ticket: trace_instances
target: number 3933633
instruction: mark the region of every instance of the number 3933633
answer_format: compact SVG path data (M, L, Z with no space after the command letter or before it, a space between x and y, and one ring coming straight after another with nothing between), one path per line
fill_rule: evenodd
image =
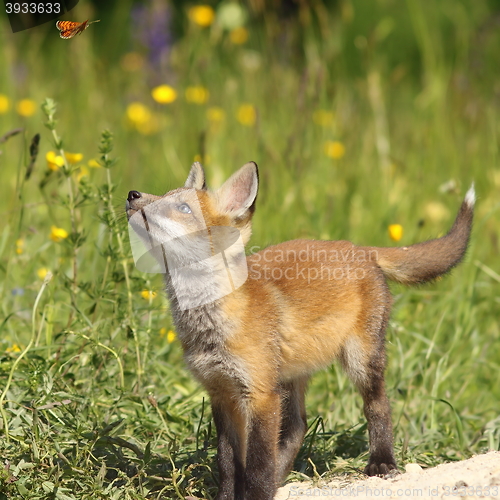
M22 1L9 1L5 2L5 12L8 16L11 27L14 33L35 27L54 20L73 9L77 5L79 0L28 0Z

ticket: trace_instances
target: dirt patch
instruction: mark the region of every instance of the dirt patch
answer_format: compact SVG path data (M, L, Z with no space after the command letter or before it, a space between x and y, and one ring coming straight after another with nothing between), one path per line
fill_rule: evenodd
M351 481L345 478L315 485L311 483L291 483L279 489L274 500L282 500L298 498L311 498L334 499L354 497L360 499L415 499L452 499L457 498L464 499L489 498L500 499L500 452L488 452L490 453L475 456L465 461L443 464L433 468L423 470L418 464L407 464L405 473L386 478L376 477Z

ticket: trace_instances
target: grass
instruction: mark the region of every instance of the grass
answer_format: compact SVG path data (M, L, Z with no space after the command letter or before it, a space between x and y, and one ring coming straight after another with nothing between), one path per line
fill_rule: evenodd
M249 40L243 45L232 44L227 33L189 24L181 7L176 13L179 33L185 32L170 48L168 72L152 65L127 26L127 5L91 13L91 4L79 6L74 19L102 19L79 37L68 41L59 39L52 24L12 35L3 21L0 37L0 66L9 69L0 86L11 107L0 116L0 135L21 126L24 131L0 144L0 217L0 457L0 498L44 499L213 497L216 491L215 438L207 396L186 371L179 345L167 335L172 326L160 276L142 274L133 267L122 206L129 189L159 193L181 185L196 154L204 161L211 186L218 184L246 161L255 160L260 166L261 185L251 245L258 247L297 237L347 239L359 244L392 246L387 229L392 222L403 225L402 246L440 235L449 228L467 187L474 181L478 195L475 228L466 261L444 280L417 289L393 286L395 301L387 342L388 357L387 384L393 410L396 454L400 465L414 460L428 466L500 447L499 397L498 190L500 186L498 80L494 70L499 34L491 28L495 13L486 1L441 1L422 9L420 2L377 2L343 1L336 11L311 2L296 19L254 15L248 20ZM309 431L289 479L358 471L367 460L367 438L360 398L337 364L313 377L308 396ZM163 106L151 99L151 89L162 82L174 86L178 100ZM56 172L47 168L47 151L81 153L84 159L72 165L69 155ZM186 101L184 90L191 85L209 89L209 100L200 104ZM40 132L39 156L31 176L26 180L30 141ZM25 97L37 102L37 112L26 117L16 112L15 103ZM256 109L255 123L237 116L244 103ZM333 141L342 144L346 154L331 158L324 152ZM130 113L130 103L143 105L147 121ZM133 70L124 55L134 53L138 69ZM52 226L68 232L58 240ZM87 166L90 159L98 160L100 169Z

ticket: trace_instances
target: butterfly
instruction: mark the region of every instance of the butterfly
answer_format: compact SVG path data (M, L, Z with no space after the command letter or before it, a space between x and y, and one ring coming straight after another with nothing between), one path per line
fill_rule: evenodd
M100 22L100 20L92 21L90 22L87 20L83 22L63 21L57 21L56 26L60 31L60 37L64 39L68 39L73 37L78 34L82 33L89 25L96 22Z

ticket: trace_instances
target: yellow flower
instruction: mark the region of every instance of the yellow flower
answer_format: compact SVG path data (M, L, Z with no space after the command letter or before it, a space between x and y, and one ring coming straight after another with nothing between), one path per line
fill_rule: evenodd
M243 125L247 126L251 126L255 125L257 117L256 108L251 104L243 104L239 106L237 113L237 118L239 122Z
M148 107L147 107L141 103L137 102L132 102L127 108L127 116L130 122L135 126L144 124L148 122L151 118L152 114Z
M57 226L51 226L51 230L50 237L54 242L60 242L64 239L66 239L69 235L67 231L65 229L56 227Z
M7 348L5 351L7 353L14 353L21 352L21 349L18 344L13 344L12 346Z
M345 146L339 141L326 141L324 147L325 154L329 157L334 159L338 159L342 158L345 154Z
M148 290L143 290L141 293L141 297L146 300L154 299L157 295L157 292Z
M229 38L230 36L230 41L234 44L238 45L243 44L248 40L249 35L248 30L244 27L239 27L230 31Z
M191 21L198 25L202 27L206 27L210 26L213 22L215 17L215 13L213 8L208 5L198 5L191 7L188 11L188 16Z
M77 169L76 176L77 182L81 182L81 181L84 177L88 177L89 173L89 171L87 167L85 166L81 166Z
M137 130L140 134L147 135L157 132L160 128L160 124L157 116L153 114L149 108L141 103L137 102L132 102L127 108L127 115L130 122Z
M154 100L161 104L167 104L171 103L175 101L177 97L177 93L175 89L168 85L161 85L154 88L151 93Z
M171 343L175 341L177 336L176 337L176 333L172 330L169 330L167 334L167 339L168 343Z
M28 117L33 115L36 112L37 108L35 101L28 99L23 99L17 103L16 108L18 114L24 117Z
M207 109L207 117L210 122L215 123L219 123L225 120L225 112L222 108L218 107L211 107Z
M90 159L87 164L90 168L102 168L102 167L99 162L95 159Z
M160 335L162 338L166 336L167 338L168 343L172 343L176 338L176 333L172 330L168 330L164 327L163 326L160 330Z
M185 95L186 101L197 104L203 104L208 101L209 95L209 91L205 88L201 86L191 86L186 88Z
M83 158L83 154L77 153L73 153L65 152L64 154L68 163L72 165L79 163Z
M388 228L389 235L392 240L397 242L397 241L401 240L401 239L403 235L403 227L399 224L390 224Z
M49 170L56 171L63 166L64 166L64 160L62 156L58 155L53 151L49 151L46 155L46 159Z
M155 133L159 131L160 127L160 123L156 114L152 114L150 120L144 123L138 123L135 128L143 135L150 135Z
M10 102L7 96L0 94L0 114L4 114L9 110L10 106Z
M24 247L24 240L22 239L17 239L16 242L16 253L19 255L23 253Z
M49 271L47 268L43 267L41 268L40 268L36 271L37 275L41 280L45 279L45 278L49 272Z
M314 123L323 127L325 127L333 123L334 117L334 116L333 112L325 110L320 109L313 112L312 118Z

